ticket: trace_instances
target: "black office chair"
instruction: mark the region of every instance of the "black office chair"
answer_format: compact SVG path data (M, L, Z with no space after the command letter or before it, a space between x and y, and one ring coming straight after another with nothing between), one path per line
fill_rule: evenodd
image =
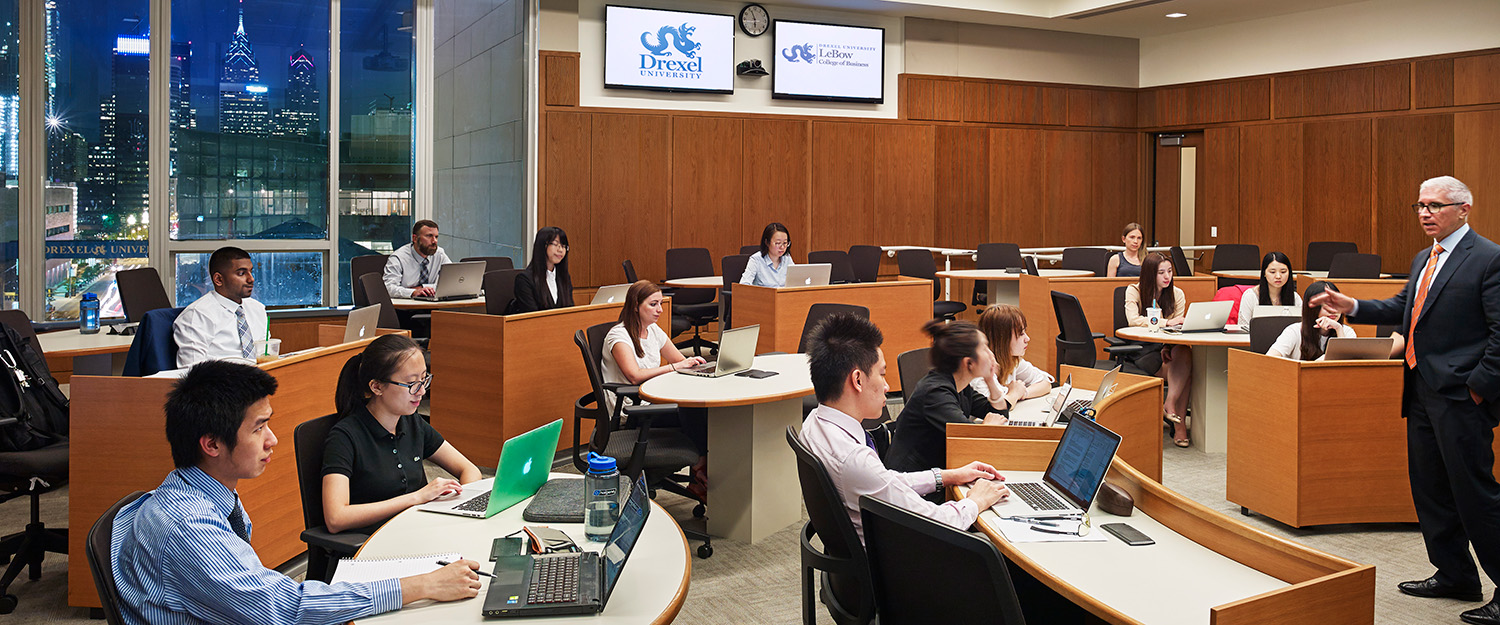
M487 271L484 275L482 283L486 301L486 313L490 315L503 315L508 313L514 300L514 292L516 279L525 269L506 269Z
M1183 250L1180 246L1171 246L1170 255L1174 267L1174 276L1191 277L1194 273Z
M855 281L862 283L874 282L878 280L880 261L883 251L879 246L867 245L854 245L849 248L848 254L850 265Z
M830 276L830 283L839 284L856 282L847 252L840 250L823 250L808 253L806 261L810 264L827 264L831 265Z
M144 495L146 491L135 491L116 502L101 515L88 532L85 547L86 555L107 625L125 625L119 607L122 603L112 571L112 532L115 519L119 511Z
M931 280L933 289L932 317L936 319L954 320L959 313L967 309L967 305L960 302L939 299L941 292L941 283L936 277L936 266L931 254L927 249L904 249L897 252L898 269L901 275L911 277Z
M685 320L693 331L693 337L676 344L679 349L693 349L696 356L705 346L712 353L717 353L718 344L702 337L701 332L704 327L718 320L718 305L715 300L716 288L679 288L672 292L672 314L675 319ZM666 280L682 278L714 276L712 260L707 248L674 248L666 250Z
M42 562L46 553L68 554L67 529L48 529L42 522L40 516L40 496L65 486L69 476L69 444L66 438L36 449L21 451L7 449L0 452L0 503L23 497L30 498L30 521L22 531L0 538L0 555L10 563L0 580L0 614L9 614L17 607L18 598L7 591L23 570L28 571L28 578L34 581L40 579ZM0 419L0 427L26 426L13 417ZM30 418L23 411L21 420Z
M1266 354L1287 326L1301 321L1301 316L1284 315L1253 317L1250 322L1250 328L1251 350L1261 354Z
M22 340L29 340L38 352L41 352L34 326L24 311L12 309L13 310L0 310L0 324L9 327L20 335Z
M513 260L509 257L485 256L487 257L470 257L464 258L459 262L483 261L486 265L485 273L496 271L511 269L515 269Z
M633 284L638 281L637 274L633 265L632 261L627 259L622 262L622 267L627 284Z
M918 383L932 368L929 353L931 348L923 347L901 353L897 358L898 375L902 386L901 392L904 402L909 402L911 394Z
M1025 256L1023 260L1025 264L1025 270L1028 275L1035 276L1040 276L1036 260L1034 256Z
M1064 248L1060 269L1090 271L1097 277L1106 276L1109 258L1114 253L1104 248L1076 247L1072 248Z
M1219 244L1214 248L1211 272L1230 270L1259 270L1261 258L1259 246L1251 244ZM1258 284L1258 279L1221 278L1217 278L1217 288L1245 284Z
M691 478L678 472L693 466L699 457L696 445L676 428L652 428L652 419L677 413L676 404L639 404L639 386L604 382L601 369L604 337L617 322L606 322L576 331L574 340L584 361L592 390L575 401L573 427L573 463L580 473L587 472L587 452L591 451L615 458L620 462L621 473L633 480L644 473L650 488L666 490L697 502L692 515L701 518L706 514L706 501L694 495L683 486ZM698 557L707 559L713 552L711 538L704 532L681 528L688 538L704 542L697 550ZM593 421L589 443L585 446L581 440L585 419ZM609 411L606 393L614 396L614 409ZM622 427L621 416L629 417L632 427ZM626 405L625 399L633 400L639 405Z
M1306 250L1305 269L1309 271L1331 271L1332 262L1337 254L1359 252L1357 243L1341 241L1314 241L1308 243Z
M990 539L952 527L883 501L864 495L859 502L872 588L881 625L896 625L936 623L993 623L1001 625L1024 625L1025 619L1004 559ZM963 600L934 600L935 597L954 597Z
M1333 257L1328 269L1328 279L1376 279L1380 277L1381 269L1381 257L1375 254L1353 253L1340 253Z
M1095 340L1105 338L1102 334L1093 333L1089 328L1088 322L1081 305L1075 296L1057 291L1051 291L1051 297L1059 332L1056 341L1057 360L1058 369L1053 372L1057 376L1061 365L1066 364L1090 368L1111 369L1117 364L1114 360L1096 360ZM1105 351L1112 357L1124 357L1142 350L1142 346L1134 344L1106 347Z
M116 273L117 286L127 321L131 323L139 322L146 312L161 308L172 308L172 303L156 269L152 267L145 267Z
M330 430L343 415L331 414L301 423L294 428L295 459L305 528L300 539L308 545L307 578L327 583L333 578L339 558L354 556L368 538L366 534L350 532L333 533L327 529L322 504L322 472L325 441Z
M1113 303L1112 330L1116 331L1128 325L1124 305L1127 286L1117 287L1114 291ZM1131 362L1128 357L1134 352L1126 351L1119 352L1108 352L1115 363L1122 366L1123 372L1141 375L1149 375ZM1113 336L1106 336L1102 338L1110 347L1121 347L1135 345L1133 342Z
M722 288L719 294L722 303L720 325L721 331L732 328L732 286L740 280L747 266L750 255L742 254L738 254L721 257L721 274L723 278Z
M1384 338L1391 337L1393 333L1397 333L1400 329L1400 325L1377 325L1375 335L1377 337Z
M976 269L1021 269L1025 268L1025 263L1016 244L1008 243L987 243L978 245L976 264ZM974 285L971 303L976 306L987 305L988 282L983 280L976 280Z
M377 327L389 329L400 329L400 325L393 302L384 284L382 275L378 273L367 273L360 277L357 283L362 284L367 296L366 305L378 304L382 306ZM430 314L414 315L414 317L425 318L430 324Z
M752 244L750 245L742 245L740 248L738 253L748 256L753 255L761 250L759 244Z
M808 341L814 328L827 317L836 314L851 314L865 319L869 319L869 309L864 306L848 304L824 303L819 303L811 305L806 316L799 340L798 353L806 353ZM802 410L804 417L817 407L818 403L816 395L807 395L803 397Z
M875 618L875 606L869 568L864 547L843 504L841 497L821 461L804 446L790 425L785 432L787 442L794 452L802 495L809 519L800 532L802 599L802 620L804 625L816 624L813 575L815 570L822 572L821 600L827 607L834 622L839 625L866 625ZM816 547L812 540L816 535L823 548Z
M382 276L382 286L384 268L388 260L388 256L383 254L370 254L350 258L350 274L352 282L351 289L355 307L367 307L370 303L364 285L360 278L367 273L375 273Z

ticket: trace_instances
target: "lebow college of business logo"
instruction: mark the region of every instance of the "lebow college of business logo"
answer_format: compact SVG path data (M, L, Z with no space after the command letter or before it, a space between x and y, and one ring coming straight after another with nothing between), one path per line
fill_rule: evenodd
M668 25L662 27L654 33L655 43L650 42L654 34L649 31L641 32L640 43L650 54L641 54L641 75L646 76L655 76L685 78L701 78L703 60L698 54L701 44L690 39L696 29L685 23L675 27ZM673 47L683 56L685 60L674 59Z

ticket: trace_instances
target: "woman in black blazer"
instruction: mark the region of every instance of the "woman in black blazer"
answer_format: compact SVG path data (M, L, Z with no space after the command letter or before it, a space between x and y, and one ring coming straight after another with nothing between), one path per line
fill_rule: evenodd
M888 468L901 472L921 471L946 466L946 426L950 423L981 423L999 425L1006 423L1009 405L1005 397L1006 388L997 381L998 368L985 336L973 323L962 321L948 323L933 319L922 328L933 339L929 355L933 367L917 384L896 422L892 445L884 459ZM976 377L984 379L992 396L983 396L970 385Z
M566 233L560 228L548 226L539 230L534 240L531 259L524 272L517 275L514 290L514 299L507 310L507 314L513 314L573 306L572 286L568 266L568 241Z

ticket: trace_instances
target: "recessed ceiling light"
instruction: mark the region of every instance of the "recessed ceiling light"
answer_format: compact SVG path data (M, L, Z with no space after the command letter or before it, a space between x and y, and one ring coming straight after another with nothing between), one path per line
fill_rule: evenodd
M1166 18L1179 18L1186 17L1187 13L1175 12L1173 13L1166 14Z

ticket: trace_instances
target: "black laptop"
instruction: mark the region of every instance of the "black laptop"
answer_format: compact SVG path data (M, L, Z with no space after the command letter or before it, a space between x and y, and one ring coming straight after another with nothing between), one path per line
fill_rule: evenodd
M649 513L648 494L643 474L635 483L609 538L600 552L584 552L502 557L497 560L482 611L484 617L526 617L543 615L590 614L602 612L643 529Z

